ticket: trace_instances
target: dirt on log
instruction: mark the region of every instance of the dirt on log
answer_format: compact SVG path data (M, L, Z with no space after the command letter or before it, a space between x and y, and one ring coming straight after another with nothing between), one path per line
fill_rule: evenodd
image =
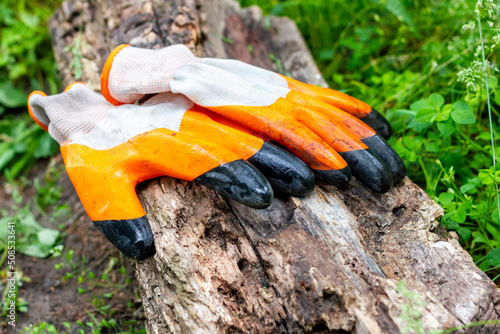
M305 198L277 196L267 210L254 210L232 201L205 187L188 182L163 177L139 185L138 192L154 232L157 253L152 257L134 264L141 290L149 333L229 333L234 332L277 333L329 332L334 333L399 333L416 324L404 310L413 305L412 299L397 289L398 281L404 280L406 288L420 297L417 314L425 331L448 328L482 320L499 319L500 308L498 288L476 267L471 258L460 246L455 233L437 235L433 231L438 227L442 209L408 179L385 195L375 194L354 180L345 192L318 182L314 192ZM241 9L231 0L155 0L135 1L67 0L49 22L57 61L65 84L73 82L79 69L69 64L81 65L82 81L99 91L99 76L107 56L113 48L124 43L147 48L158 48L182 42L200 56L237 59L286 74L304 82L325 85L296 26L286 18L263 17L257 8ZM499 333L500 327L488 325L458 331L472 333Z

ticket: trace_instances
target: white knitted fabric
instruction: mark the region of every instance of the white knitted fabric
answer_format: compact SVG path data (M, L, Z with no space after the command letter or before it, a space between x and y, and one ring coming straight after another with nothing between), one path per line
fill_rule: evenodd
M214 59L208 58L196 58L185 45L175 45L159 50L150 50L132 47L127 47L118 52L113 61L109 76L108 88L112 97L123 103L129 103L139 100L143 95L170 91L176 93L183 94L196 103L206 107L214 107L228 105L259 106L268 106L274 103L281 97L285 97L290 90L285 79L275 73L235 60Z
M182 95L170 93L159 94L153 97L141 106L137 105L123 105L117 107L106 101L102 95L94 92L83 84L75 84L66 92L51 96L34 95L30 98L29 103L35 117L43 123L47 122L50 135L61 144L71 144L78 143L99 150L105 150L117 146L142 133L160 128L164 128L174 131L178 131L185 112L193 106L193 102Z
M75 84L67 91L60 94L49 96L45 96L37 94L31 96L28 102L35 117L48 127L49 134L60 144L67 141L71 140L73 137L87 133L105 116L105 110L111 105L101 95L94 92L82 84Z
M138 135L155 129L164 128L177 132L180 127L182 119L186 111L193 106L193 102L181 95L168 92L154 96L141 106L137 105L122 105L117 107L111 106L107 109L105 117L97 123L91 131L82 136L75 137L71 143L76 143L88 146L97 150L104 150L109 149L124 143Z
M287 91L289 91L288 83L282 76L272 71L251 65L238 60L228 59L206 58L202 58L203 63L232 73L245 80L255 83L262 87L266 87L269 89L273 89L273 87L277 87Z
M150 93L160 93L170 91L170 84L177 70L189 63L194 62L200 62L201 60L195 57L189 49L183 45L176 45L158 50L154 50L131 47L126 47L119 51L113 61L109 74L108 88L113 98L124 103L132 103L139 100L144 95Z

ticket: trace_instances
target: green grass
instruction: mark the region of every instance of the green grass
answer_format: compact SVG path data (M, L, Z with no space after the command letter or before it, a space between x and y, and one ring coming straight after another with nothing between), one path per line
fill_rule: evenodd
M496 196L500 177L499 167L494 167L492 161L500 156L498 145L493 156L491 132L496 139L500 133L498 123L500 96L496 64L500 39L496 11L483 7L479 8L479 21L475 1L460 0L456 1L362 0L347 2L340 0L240 0L241 6L259 5L266 14L289 16L298 25L323 75L331 87L360 98L384 113L393 126L394 134L390 141L405 161L410 179L418 184L446 210L441 225L458 233L461 243L470 253L479 267L496 280L500 273L500 223ZM478 21L482 23L482 38L485 44L482 48ZM485 71L489 86L489 95L485 94ZM488 116L488 106L491 106L492 122ZM482 50L488 63L483 65ZM466 23L468 27L474 29L462 29Z
M38 158L45 158L54 154L58 149L57 145L48 134L32 121L27 112L26 107L28 95L32 90L42 90L52 94L57 93L61 85L52 49L47 23L49 17L62 0L35 1L15 0L0 1L0 152L0 170L8 179L13 180L23 172L29 169Z

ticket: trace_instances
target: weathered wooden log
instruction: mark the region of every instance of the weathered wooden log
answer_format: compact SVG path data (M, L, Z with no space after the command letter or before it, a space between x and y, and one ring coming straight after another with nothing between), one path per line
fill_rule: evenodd
M500 318L499 291L488 277L476 267L471 258L460 246L455 233L437 235L431 231L438 227L442 209L408 179L385 195L372 193L354 180L345 192L319 182L312 194L304 198L278 196L267 210L254 210L229 200L209 189L192 183L164 177L141 184L138 191L155 235L156 255L143 261L135 262L136 276L141 287L148 333L237 332L273 333L277 332L398 333L415 324L404 310L413 302L396 288L398 281L404 279L407 289L419 295L423 303L417 312L425 330L458 326L476 321ZM295 25L286 18L264 18L257 8L241 9L231 0L203 1L188 0L116 1L92 0L67 0L51 19L50 28L59 69L66 85L75 80L75 70L69 66L74 61L82 65L82 80L99 91L99 74L109 53L118 44L127 43L140 47L157 48L176 43L184 43L200 56L233 58L287 74L302 81L325 85ZM499 332L500 328L491 325L464 330L471 333ZM82 58L70 50L81 44Z

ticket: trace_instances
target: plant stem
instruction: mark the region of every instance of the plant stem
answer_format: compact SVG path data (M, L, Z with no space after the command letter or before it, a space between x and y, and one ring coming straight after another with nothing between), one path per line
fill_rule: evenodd
M426 187L427 189L431 189L431 185L432 181L429 176L421 158L419 158L418 161L421 168L423 172L426 182Z
M491 324L500 324L500 320L484 320L486 321L481 321L473 322L469 324L464 325L451 328L441 331L440 334L452 333L460 329L468 328L473 327Z
M485 153L488 153L488 150L478 144L469 137L469 136L462 132L460 132L460 136L464 139L468 141L467 142L479 150Z
M493 166L497 165L496 164L495 149L494 142L494 138L493 125L491 107L489 89L487 74L486 69L486 62L484 48L484 44L482 35L482 31L481 20L479 16L477 18L481 44L482 56L483 68L483 72L485 83L487 100L488 112L490 132L491 143L492 149L492 154ZM498 182L495 183L496 189L497 209L499 217L498 218L500 222L500 199L498 195Z
M0 260L0 267L2 266L4 262L7 257L8 249L8 247L5 248Z

